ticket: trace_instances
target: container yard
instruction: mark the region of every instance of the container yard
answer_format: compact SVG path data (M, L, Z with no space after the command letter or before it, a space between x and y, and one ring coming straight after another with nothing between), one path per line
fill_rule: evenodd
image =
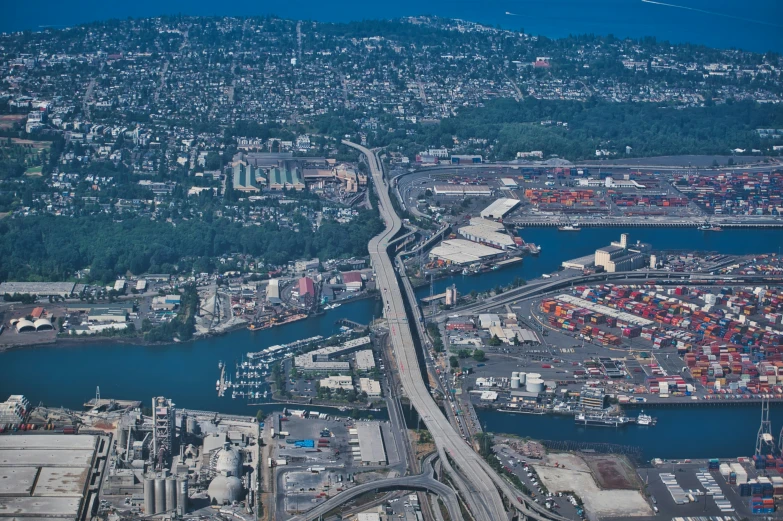
M747 398L768 395L783 399L783 390L778 380L778 372L783 378L783 358L779 351L782 340L783 294L777 289L724 287L720 289L703 289L680 286L667 289L652 285L629 287L606 284L592 287L575 287L571 296L565 294L543 300L539 307L549 327L570 333L585 341L606 347L620 347L635 356L641 350L648 350L657 358L656 352L666 350L665 358L671 360L671 355L679 355L684 363L680 371L672 372L672 364L647 363L645 384L635 389L636 393L657 394L661 397L690 396L698 389L706 400L720 395Z

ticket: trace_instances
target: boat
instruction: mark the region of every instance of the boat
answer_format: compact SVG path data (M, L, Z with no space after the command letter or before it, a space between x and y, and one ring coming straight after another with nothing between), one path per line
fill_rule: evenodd
M462 271L462 275L469 275L470 273L470 272L468 268L464 268Z
M646 414L643 411L637 416L636 421L637 425L644 426L651 426L656 424L657 420L654 418Z
M334 309L339 307L342 305L339 303L334 303L331 308Z
M706 224L705 224L697 228L701 231L707 231L718 232L722 231L722 227Z
M581 231L581 227L572 225L569 224L564 226L558 227L558 231L575 232Z
M218 379L216 383L216 390L219 391L220 389L220 380Z
M578 413L575 417L575 423L579 425L603 427L620 427L625 425L631 421L630 418L623 416L612 416L604 414Z
M221 360L218 365L220 371L221 370L222 370L224 366L224 362Z

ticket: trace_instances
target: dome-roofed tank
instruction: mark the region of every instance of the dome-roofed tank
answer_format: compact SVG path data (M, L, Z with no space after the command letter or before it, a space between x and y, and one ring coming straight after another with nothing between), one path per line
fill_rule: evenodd
M212 504L222 505L227 504L231 504L235 501L240 501L242 493L242 487L240 479L235 476L229 476L222 474L214 478L209 485L207 493Z
M225 443L223 448L219 452L215 464L215 471L219 474L225 473L229 476L237 476L241 475L241 456L237 449L231 446L230 443Z

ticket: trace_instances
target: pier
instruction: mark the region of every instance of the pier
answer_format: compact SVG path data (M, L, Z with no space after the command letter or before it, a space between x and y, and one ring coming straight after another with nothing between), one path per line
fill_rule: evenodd
M219 397L223 397L225 393L226 388L227 388L226 384L225 375L225 365L221 363L219 381L218 388L217 392Z
M335 324L347 327L352 329L357 332L362 332L367 330L368 326L359 323L348 319L343 318L336 321Z

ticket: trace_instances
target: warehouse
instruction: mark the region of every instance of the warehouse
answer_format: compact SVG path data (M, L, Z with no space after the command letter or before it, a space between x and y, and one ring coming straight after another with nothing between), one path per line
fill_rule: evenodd
M486 246L462 239L450 239L442 241L442 243L431 250L429 256L432 259L437 259L442 260L449 264L462 265L487 261L503 254L502 250Z
M0 294L4 295L7 294L11 295L16 294L28 294L33 296L42 297L55 296L68 297L77 291L76 283L72 282L4 282L0 284Z
M361 422L356 424L356 430L358 434L361 461L362 465L387 465L387 460L380 425L378 422Z
M43 518L77 520L83 518L89 502L89 495L97 492L88 491L89 479L96 460L96 451L100 445L102 455L108 448L107 439L95 436L42 434L33 435L0 436L0 519ZM98 474L96 482L101 482Z
M510 198L500 198L495 201L486 208L480 212L481 217L487 219L502 219L516 207L520 202L519 200Z
M518 184L514 179L510 178L501 178L500 181L504 188L508 188L510 189L517 188Z
M434 185L434 194L437 196L458 196L462 197L475 196L491 196L492 192L488 185L469 185L448 184L444 185Z
M472 241L491 246L503 249L507 249L515 247L515 243L512 237L505 233L503 225L483 218L471 218L469 226L465 226L458 229L459 234Z
M278 304L282 302L280 295L280 289L279 285L280 279L271 279L267 285L266 294L266 299L268 303L274 304Z

